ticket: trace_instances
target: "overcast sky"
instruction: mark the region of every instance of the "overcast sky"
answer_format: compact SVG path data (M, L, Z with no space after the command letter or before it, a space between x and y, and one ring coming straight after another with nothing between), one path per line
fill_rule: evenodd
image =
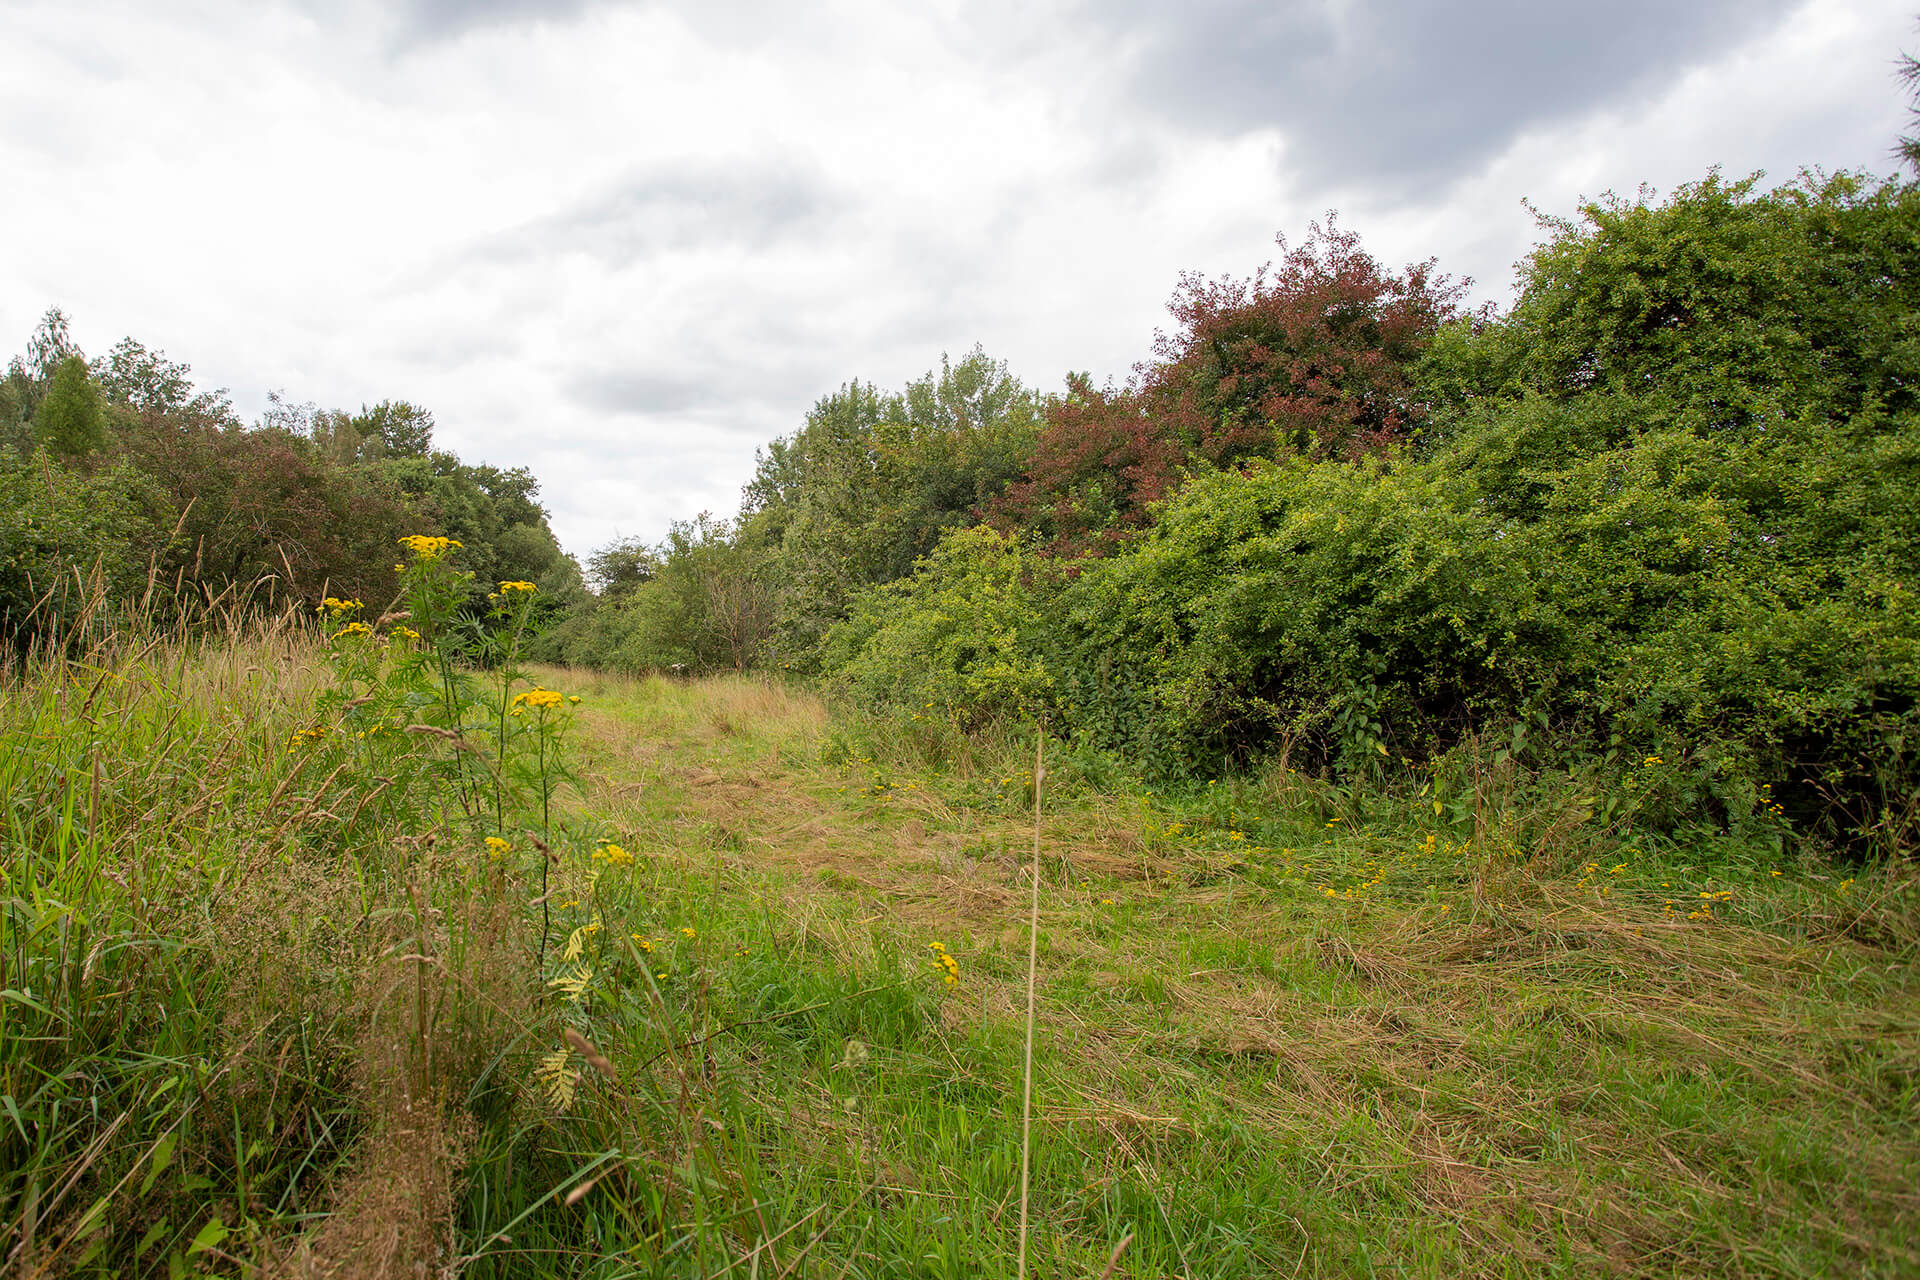
M253 418L271 389L330 408L403 397L435 411L440 441L469 460L533 467L563 544L580 555L618 535L661 536L669 519L734 510L758 444L796 428L815 399L853 376L896 387L979 342L1029 383L1056 389L1069 369L1122 380L1147 352L1180 270L1247 274L1329 208L1392 265L1430 257L1503 305L1535 228L1521 201L1564 214L1582 197L1762 169L1784 181L1806 166L1891 172L1890 148L1906 121L1893 59L1919 43L1912 0L1619 0L1607 6L1551 0L1269 0L994 0L911 5L543 0L0 2L0 352L18 352L47 306L63 307L89 356L129 334L186 362Z

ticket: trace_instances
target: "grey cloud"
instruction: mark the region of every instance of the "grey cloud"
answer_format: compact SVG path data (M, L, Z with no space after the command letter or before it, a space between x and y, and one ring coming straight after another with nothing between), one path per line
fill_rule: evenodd
M695 379L627 370L592 370L576 374L566 382L564 390L569 399L584 407L603 412L649 415L678 413L699 404L712 395L713 387Z
M720 359L692 356L677 362L672 370L604 363L577 369L565 378L560 389L569 402L596 413L723 422L757 415L782 407L804 406L823 391L820 374L810 369L771 367L776 349L750 342L744 361L752 370L752 377L743 381L740 366Z
M756 45L773 39L807 21L794 7L767 0L560 0L406 0L399 8L398 34L401 46L429 45L458 38L472 31L505 26L572 23L594 10L607 8L664 9L675 11L683 22L709 39L718 38L735 45Z
M567 22L576 19L600 0L410 0L400 7L402 36L405 41L426 43L455 38L469 31L492 26L534 22Z
M474 255L482 259L514 261L578 252L617 266L673 251L713 245L761 250L789 238L821 232L845 206L841 198L818 177L779 162L759 164L717 162L642 170L576 206L524 226L480 247Z
M1282 131L1288 142L1285 164L1303 181L1408 190L1464 175L1531 129L1650 95L1685 71L1778 24L1793 0L1618 0L1609 6L1556 4L1548 0L1481 0L1471 5L1395 0L1278 4L1271 0L1089 0L1085 15L1134 56L1127 86L1134 103L1190 129L1229 135L1271 126Z

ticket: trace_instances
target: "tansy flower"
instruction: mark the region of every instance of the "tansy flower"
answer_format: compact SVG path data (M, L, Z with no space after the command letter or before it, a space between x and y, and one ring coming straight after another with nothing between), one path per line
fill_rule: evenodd
M935 969L941 972L943 984L950 987L956 985L958 980L958 964L946 950L943 944L933 941L928 948L935 953L931 963Z
M333 639L351 636L371 636L373 632L372 628L363 621L352 621L333 634Z
M399 544L408 548L414 555L417 561L422 562L437 560L450 549L463 549L463 544L457 540L445 537L420 535L409 535L398 539Z
M555 691L540 688L536 688L515 695L512 702L515 707L530 706L540 708L549 708L559 706L564 696Z
M512 846L508 840L498 836L487 836L484 841L491 860L498 860L500 856L510 851Z
M627 865L633 861L633 855L621 846L610 842L596 849L592 856L594 860L617 866Z
M390 632L391 636L411 641L420 641L421 634L407 626L402 625L393 627Z
M529 593L536 592L538 588L534 583L523 581L504 581L499 584L499 593L504 594L514 592L522 592Z

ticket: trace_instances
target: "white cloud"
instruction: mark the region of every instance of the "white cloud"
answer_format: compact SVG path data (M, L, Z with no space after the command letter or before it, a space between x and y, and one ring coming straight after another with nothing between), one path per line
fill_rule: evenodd
M669 518L732 508L758 443L797 426L813 399L854 375L895 386L979 340L1026 378L1052 387L1069 368L1120 378L1145 354L1180 270L1248 272L1330 205L1389 262L1436 256L1499 299L1534 232L1519 199L1566 212L1578 196L1764 167L1783 180L1802 164L1883 169L1904 113L1890 62L1915 37L1909 13L1889 0L1816 3L1701 54L1662 82L1536 116L1518 102L1453 169L1408 191L1359 168L1344 177L1312 122L1231 111L1201 124L1138 85L1139 58L1175 9L1118 32L1069 5L824 6L590 4L384 7L71 3L11 6L8 79L0 89L0 237L0 347L18 348L46 305L65 306L90 352L128 333L165 349L256 412L270 387L331 406L402 396L435 409L443 441L470 459L534 468L564 542L582 554L617 533L659 536ZM1536 60L1579 51L1536 47Z

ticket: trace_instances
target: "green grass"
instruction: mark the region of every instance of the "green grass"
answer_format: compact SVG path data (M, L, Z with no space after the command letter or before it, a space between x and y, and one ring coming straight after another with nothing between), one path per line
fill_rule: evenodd
M72 1240L48 1271L290 1273L360 1250L357 1274L397 1274L422 1261L476 1276L994 1276L1012 1274L1016 1242L1032 748L1016 734L961 739L939 725L830 712L810 695L749 679L639 682L543 670L543 684L582 695L542 958L537 861L507 861L485 875L422 852L401 876L383 849L428 835L428 820L374 806L353 822L283 752L324 677L289 639L120 657L89 702L87 674L30 673L0 691L0 782L8 799L0 1252ZM1842 869L1704 839L1672 848L1566 813L1496 775L1443 824L1414 790L1351 796L1284 769L1186 788L1148 788L1099 756L1055 747L1045 811L1030 1258L1035 1275L1079 1276L1136 1276L1916 1275L1920 1174L1920 896L1905 868ZM387 1105L397 1056L431 1079L405 1114ZM931 962L936 940L960 963L951 989ZM609 1077L564 1037L569 1029L606 1057ZM227 1236L187 1256L216 1216ZM594 861L609 840L632 858Z
M1530 815L1484 812L1462 829L1428 827L1414 803L1329 827L1326 789L1287 773L1156 795L1067 761L1047 830L1037 1059L1034 1252L1041 1274L1097 1275L1129 1235L1119 1274L1913 1274L1920 1014L1913 964L1915 894L1905 876L1789 864L1749 848L1625 853L1616 834L1575 828L1530 849L1511 839ZM647 856L600 899L608 919L668 932L684 917L700 941L673 958L672 983L697 982L701 1028L839 999L835 1012L743 1028L702 1045L703 1121L729 1141L707 1173L730 1187L725 1204L766 1206L696 1249L669 1230L621 1232L618 1210L582 1199L572 1220L600 1249L629 1251L579 1274L711 1273L812 1212L765 1264L783 1265L807 1241L823 1275L1000 1275L1012 1270L1024 960L1020 744L939 743L914 726L829 719L810 699L746 681L628 683L590 684L582 805ZM934 939L960 958L962 985L943 993L925 960ZM586 1006L597 1037L615 1043L634 1026L612 1003ZM903 977L915 994L849 995Z

